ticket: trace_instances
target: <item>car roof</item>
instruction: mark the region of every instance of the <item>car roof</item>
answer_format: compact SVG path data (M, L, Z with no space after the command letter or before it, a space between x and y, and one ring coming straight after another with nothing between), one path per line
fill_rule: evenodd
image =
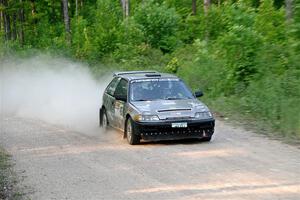
M160 73L156 71L125 71L121 72L118 72L114 73L114 76L116 76L129 80L147 79L151 79L156 78L154 79L169 78L177 78L178 80L178 77L172 74L164 73Z

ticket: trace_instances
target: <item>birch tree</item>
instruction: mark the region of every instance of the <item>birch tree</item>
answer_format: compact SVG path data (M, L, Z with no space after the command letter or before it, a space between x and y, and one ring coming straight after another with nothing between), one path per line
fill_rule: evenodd
M70 25L70 21L68 7L68 0L62 0L62 5L63 9L62 7L64 21L65 29L66 36L66 40L69 46L71 43L71 36Z
M206 16L207 14L208 13L211 2L210 0L204 0L204 11Z
M10 20L10 16L6 11L7 6L8 8L8 1L6 0L1 0L1 5L3 8L2 14L3 16L3 25L5 38L6 40L10 40L11 38L11 29Z
M195 15L196 15L197 11L197 1L196 0L192 0L192 14Z
M19 16L19 24L20 22L19 29L19 36L20 44L23 45L24 43L24 24L25 20L24 9L23 0L20 0Z
M130 0L120 0L122 6L123 14L124 19L128 17L130 13Z
M293 10L293 0L285 0L285 4L286 16L287 21L290 22L292 20Z

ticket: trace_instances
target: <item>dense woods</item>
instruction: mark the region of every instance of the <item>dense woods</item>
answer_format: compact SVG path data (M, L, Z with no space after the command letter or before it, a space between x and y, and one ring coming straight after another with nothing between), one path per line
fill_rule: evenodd
M244 116L255 121L257 126L270 127L285 136L300 138L300 0L294 0L151 0L0 0L0 56L3 58L11 52L23 54L34 50L55 52L76 59L88 62L95 71L101 71L103 64L121 69L154 69L178 74L194 89L199 88L205 91L207 101L218 111Z

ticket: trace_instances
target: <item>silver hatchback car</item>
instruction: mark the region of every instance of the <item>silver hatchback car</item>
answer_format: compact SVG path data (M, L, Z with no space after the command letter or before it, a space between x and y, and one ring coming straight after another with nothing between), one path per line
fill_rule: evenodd
M181 79L171 74L160 73L153 71L129 71L123 72L115 73L113 79L107 87L103 95L103 103L99 112L99 118L100 126L105 128L110 126L120 130L124 133L124 138L127 138L129 144L138 144L141 139L150 141L169 140L174 140L192 138L198 138L209 142L214 132L215 121L213 116L207 106L196 98L204 95L200 91L193 94Z

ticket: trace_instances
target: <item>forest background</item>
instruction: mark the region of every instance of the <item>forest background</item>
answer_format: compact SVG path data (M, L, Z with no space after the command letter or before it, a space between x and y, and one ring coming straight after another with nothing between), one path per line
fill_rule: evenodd
M163 72L175 73L184 80L193 90L200 89L205 92L204 101L209 104L218 115L238 119L248 125L282 137L296 140L300 140L300 4L300 0L148 0L0 0L0 59L6 59L11 56L28 57L41 52L57 56L61 56L87 63L95 75L100 75L107 70L109 65L110 70L138 70L153 69Z

